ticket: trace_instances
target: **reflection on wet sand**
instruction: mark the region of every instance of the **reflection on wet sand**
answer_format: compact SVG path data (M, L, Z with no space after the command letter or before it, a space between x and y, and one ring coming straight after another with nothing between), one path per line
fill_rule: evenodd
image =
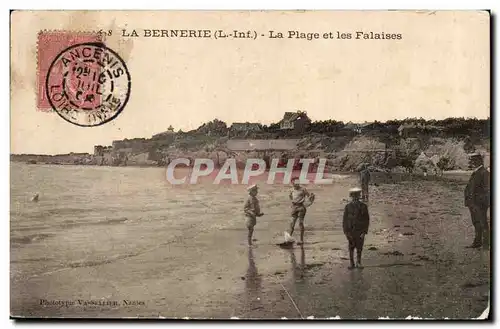
M254 310L263 308L261 299L262 293L262 279L260 274L259 274L256 266L252 247L248 247L248 266L246 275L245 286L246 304L246 308L247 312Z
M306 283L304 269L305 271L305 250L302 244L300 247L301 254L300 259L300 263L298 266L296 261L295 249L285 249L289 254L290 259L291 271L292 276L290 281L291 285L290 284L280 283L282 287L285 291L290 302L296 310L298 316L303 319L304 317L301 311L304 306L301 302L300 299L304 297L307 292L307 287Z
M297 267L297 262L294 249L290 249L289 251L290 255L290 261L292 268L292 274L295 281L296 283L298 280L302 280L304 279L305 261L305 251L303 245L301 245L300 250L301 254L299 267L298 265Z
M347 304L354 314L360 308L364 308L364 305L367 299L367 293L370 289L370 283L366 281L363 272L365 271L361 268L353 271L349 271L349 278L345 287L348 298Z

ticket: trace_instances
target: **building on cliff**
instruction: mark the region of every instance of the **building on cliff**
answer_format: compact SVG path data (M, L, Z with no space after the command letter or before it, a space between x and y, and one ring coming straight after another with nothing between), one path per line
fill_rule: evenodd
M94 148L94 156L103 156L108 153L111 153L112 151L112 146L107 146L95 145Z
M306 131L309 127L311 123L311 119L307 115L306 111L298 111L296 112L285 112L283 119L279 122L281 131L282 130L290 131L294 133L302 133Z
M359 123L347 122L342 129L348 131L352 131L358 134L361 134L365 132L374 128L375 124L374 122L369 122Z
M271 139L267 140L259 139L247 139L243 140L228 140L227 144L227 148L231 151L277 151L290 151L296 149L300 139Z
M443 130L442 127L432 125L428 125L420 123L406 123L399 126L398 130L399 136L404 137L402 138L414 137L421 134L431 135L435 135Z
M174 135L175 133L174 129L171 124L166 131L158 134L153 135L152 138L153 139L160 139L164 137L169 137Z
M247 122L243 123L233 123L230 128L231 131L239 132L242 131L260 131L263 129L262 128L261 124L257 123L254 123Z

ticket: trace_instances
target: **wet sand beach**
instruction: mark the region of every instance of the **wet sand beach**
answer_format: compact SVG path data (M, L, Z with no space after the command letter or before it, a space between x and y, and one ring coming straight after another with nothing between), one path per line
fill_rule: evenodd
M259 218L254 235L255 247L248 248L242 209L247 193L244 185L221 185L205 184L173 187L166 182L164 169L152 168L52 166L11 163L11 316L76 317L302 318L312 317L371 318L386 317L465 318L478 317L488 305L490 281L490 255L488 250L465 249L472 241L474 233L468 210L463 206L463 189L469 174L456 173L448 179L422 179L376 182L370 188L370 228L366 238L363 269L348 270L347 242L342 232L342 214L348 189L356 184L357 176L337 175L333 185L311 185L307 188L316 194L316 203L307 210L305 245L288 250L277 247L289 222L288 186L262 184L258 196L264 216ZM40 194L39 203L29 202L35 192Z

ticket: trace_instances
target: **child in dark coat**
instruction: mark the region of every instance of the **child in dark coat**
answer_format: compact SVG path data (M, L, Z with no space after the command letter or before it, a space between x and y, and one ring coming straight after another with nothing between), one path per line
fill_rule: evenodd
M349 192L351 200L345 207L343 218L343 230L348 242L350 262L349 270L355 267L361 267L361 258L364 242L364 238L368 231L369 225L369 217L368 208L366 204L360 201L361 189L357 188L353 188ZM356 265L354 262L354 248L357 252L357 258Z

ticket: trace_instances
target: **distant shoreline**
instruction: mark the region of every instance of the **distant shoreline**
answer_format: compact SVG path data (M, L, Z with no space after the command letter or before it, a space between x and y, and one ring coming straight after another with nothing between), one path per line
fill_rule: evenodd
M40 165L61 166L77 166L100 167L125 167L148 168L163 168L167 166L150 165L146 164L139 164L121 165L117 166L105 164L101 165L92 163L59 163L43 162L29 163L28 161L16 160L12 160L11 158L10 162L13 163L19 163L34 166Z
M432 175L425 176L421 174L411 174L404 172L394 172L390 173L384 172L374 172L371 174L375 176L379 175L386 178L381 180L389 183L395 183L402 180L412 179L423 180L464 181L468 179L473 170L447 170L449 171L444 171L442 176ZM81 164L59 164L47 163L27 164L20 161L15 161L11 160L10 163L19 163L28 166L51 166L78 167L82 166L89 167L123 168L151 168L166 169L166 166L140 165L115 166L107 165ZM357 176L360 174L355 171L338 171L334 170L325 172L325 178L329 178L333 175L338 176ZM185 170L187 171L192 168L178 168L178 170ZM375 178L372 184L376 184L379 179ZM244 169L238 167L238 172L242 172ZM388 182L387 177L392 177ZM300 173L300 169L295 172Z

